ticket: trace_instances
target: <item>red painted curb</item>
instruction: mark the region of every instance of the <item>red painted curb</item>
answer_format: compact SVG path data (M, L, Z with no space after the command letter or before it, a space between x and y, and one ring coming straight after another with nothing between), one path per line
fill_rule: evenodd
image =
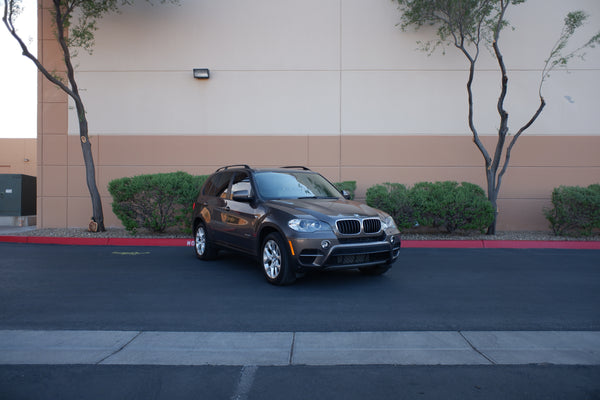
M550 241L520 240L426 240L404 240L402 243L402 248L448 248L471 249L479 248L500 249L568 249L591 250L600 250L600 241Z
M59 237L35 237L31 236L33 237L28 237L27 243L42 244L49 244L72 245L108 245L108 238L81 238Z
M193 239L177 238L110 238L108 241L108 245L121 246L189 246L193 246Z
M19 243L27 243L27 241L28 237L22 236L0 236L0 242Z
M592 250L596 250L600 249L600 242L596 241L530 241L508 240L487 240L483 242L485 248L501 248L524 249L569 249Z
M177 238L80 238L58 237L15 236L0 236L0 242L19 243L48 244L71 245L101 245L124 246L177 246L182 247L189 246L193 246L193 239Z
M592 250L600 250L600 241L550 241L518 240L402 240L402 248L446 248L469 249L481 249L485 248L494 249L569 249ZM123 246L163 246L190 247L194 245L193 239L181 238L80 238L58 237L16 236L0 236L0 242L18 243L73 245L100 245Z
M401 248L457 248L466 249L479 248L483 248L483 241L479 240L401 240Z

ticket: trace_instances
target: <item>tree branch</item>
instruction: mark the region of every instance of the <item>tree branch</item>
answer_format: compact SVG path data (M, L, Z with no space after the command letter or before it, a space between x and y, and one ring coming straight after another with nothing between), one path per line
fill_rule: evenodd
M80 136L85 137L86 141L89 139L88 136L87 122L85 119L85 109L79 93L77 82L75 78L75 71L71 59L71 54L67 42L64 29L66 21L70 18L71 14L68 14L69 11L75 4L63 11L62 9L61 0L53 0L56 23L57 37L63 54L65 65L67 69L67 75L71 88L71 96L75 103L80 125Z
M469 127L472 133L474 142L481 153L484 159L486 165L486 169L489 168L491 162L491 158L485 147L481 141L474 123L474 105L472 88L472 84L474 79L475 65L479 52L479 48L478 48L475 58L471 56L467 50L462 46L460 49L470 62L469 75L467 83L468 103L468 119Z
M501 92L498 99L497 106L497 110L500 116L500 126L498 132L498 140L496 146L494 157L491 169L494 173L498 169L504 148L504 146L508 132L508 114L504 107L504 104L508 89L508 79L506 67L498 44L500 32L506 9L509 3L509 2L500 1L501 8L497 18L496 26L494 34L493 48L501 73ZM496 187L498 190L499 186Z
M507 170L511 155L512 149L516 142L519 138L535 121L539 116L543 110L546 104L544 98L540 96L540 104L538 108L532 117L525 125L521 127L517 133L512 139L509 144L506 151L505 161L502 169L498 176L497 186L497 190L499 190L501 184L502 178Z
M455 45L465 56L469 62L469 74L466 87L467 87L468 101L468 124L473 136L473 140L483 157L486 165L486 170L490 167L492 160L487 150L481 141L474 122L474 99L472 87L475 71L475 66L480 53L479 40L473 42L475 46L475 54L473 55L465 48L465 38L464 31L460 29L460 42L457 41L455 35ZM478 28L478 39L480 39L480 31ZM482 20L480 22L479 28L481 26Z
M501 72L501 92L497 104L497 110L500 116L500 126L498 132L498 140L492 165L492 170L496 171L499 165L502 154L507 133L508 133L508 113L504 108L504 104L508 89L508 78L506 69L502 54L501 53L497 41L493 42L493 47Z
M14 15L12 7L9 4L8 0L4 0L4 10L3 21L10 34L11 34L18 43L22 50L22 55L26 57L32 61L40 72L51 82L56 85L68 95L73 97L74 93L70 88L49 72L42 64L29 50L27 46L17 33L13 21Z

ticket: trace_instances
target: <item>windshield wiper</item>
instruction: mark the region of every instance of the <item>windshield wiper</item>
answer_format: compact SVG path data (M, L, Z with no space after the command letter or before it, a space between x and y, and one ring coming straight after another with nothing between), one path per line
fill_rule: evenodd
M302 197L298 197L298 199L336 199L339 197L329 196L306 196Z

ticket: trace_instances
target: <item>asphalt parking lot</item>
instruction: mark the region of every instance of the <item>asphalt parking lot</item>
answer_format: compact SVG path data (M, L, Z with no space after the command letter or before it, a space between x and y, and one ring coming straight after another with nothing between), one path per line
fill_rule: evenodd
M354 270L310 275L287 287L275 287L265 283L263 276L251 259L227 253L217 261L203 263L195 258L190 248L163 247L69 246L0 243L0 297L0 329L155 331L193 332L298 332L407 331L600 331L600 252L583 250L404 249L400 259L388 273L380 277L364 276Z
M368 390L374 398L435 398L445 391L449 398L598 398L600 390L600 251L584 250L403 249L400 261L383 277L368 277L352 271L310 274L288 288L268 285L250 259L226 253L218 261L206 263L196 260L189 248L171 247L64 246L0 243L0 348L0 398L49 398L40 393L62 393L64 398L96 398L120 389L106 382L115 382L138 399L150 394L162 399L174 394L174 382L190 382L176 397L194 399L193 394L212 392L202 398L273 398L273 390L286 392L286 398L302 398L303 393L311 393L310 398L360 398ZM88 385L64 384L74 377ZM301 382L319 382L319 389ZM199 377L194 383L188 380L191 375ZM288 386L301 392L287 393ZM355 373L365 378L353 381ZM510 377L516 385L508 385Z

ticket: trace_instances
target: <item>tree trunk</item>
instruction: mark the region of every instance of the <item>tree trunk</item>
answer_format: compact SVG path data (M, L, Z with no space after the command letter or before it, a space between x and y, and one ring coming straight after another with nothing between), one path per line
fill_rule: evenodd
M54 15L57 31L57 39L62 50L67 71L67 77L70 84L71 88L66 90L67 94L74 100L76 107L78 118L80 139L86 171L86 181L92 202L92 221L89 226L90 230L96 232L101 232L105 231L102 205L100 195L96 184L95 169L88 133L88 124L84 105L80 95L77 82L75 76L75 70L71 58L71 54L67 42L65 31L65 26L68 30L68 14L73 10L64 10L61 0L53 0L54 6Z
M57 86L75 101L79 121L80 139L86 171L86 180L92 203L92 218L95 224L89 224L94 231L105 231L101 198L96 184L95 169L88 133L88 125L82 100L79 93L65 31L69 25L69 19L74 8L82 5L73 3L68 8L63 0L53 0L54 10L53 14L56 31L56 38L63 54L68 79L70 88L60 79L46 69L36 56L29 51L27 46L19 36L13 24L13 18L18 12L18 4L5 0L2 20L9 32L19 44L22 50L22 54L33 62L44 77Z
M92 220L97 223L96 231L101 232L105 231L102 203L100 195L96 184L95 169L91 148L91 144L88 139L84 142L83 136L81 136L81 145L86 171L86 180L92 203L92 214L93 212Z
M498 194L499 190L496 184L496 171L491 169L486 172L488 199L493 207L494 213L494 217L493 221L488 228L487 235L496 235L496 226L498 214L498 209L497 202Z
M76 107L79 117L79 122L80 140L82 151L86 172L86 181L92 203L92 219L97 225L92 229L92 224L90 224L90 230L101 232L105 231L102 203L100 195L96 184L95 167L90 143L88 133L88 125L83 104L80 98L75 98Z

